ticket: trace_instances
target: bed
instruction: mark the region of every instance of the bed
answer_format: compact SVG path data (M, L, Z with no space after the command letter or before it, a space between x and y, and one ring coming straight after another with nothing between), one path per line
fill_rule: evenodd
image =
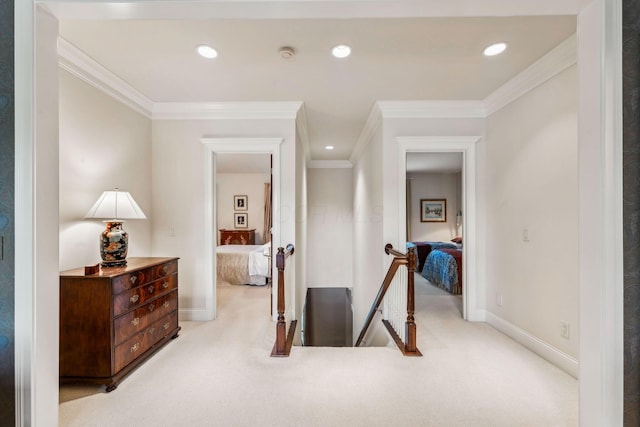
M220 284L226 283L234 285L267 285L270 274L270 243L263 245L225 245L217 246L216 250L217 272L217 282Z
M462 249L456 244L452 244L440 242L431 242L431 249L428 253L421 270L421 275L435 285L453 294L462 294L462 280L463 276L462 271Z
M462 249L461 240L455 242L458 238L451 241L451 242L421 241L407 242L407 251L410 247L414 247L416 252L417 258L417 264L416 271L421 272L424 266L425 261L429 254L432 250L447 249Z

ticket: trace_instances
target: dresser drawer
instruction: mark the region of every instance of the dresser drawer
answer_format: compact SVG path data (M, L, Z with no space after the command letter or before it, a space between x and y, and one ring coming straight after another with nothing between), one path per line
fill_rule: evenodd
M156 280L168 276L177 272L178 265L176 260L172 262L169 262L162 265L156 266L152 268L152 275L151 280Z
M117 294L134 288L145 284L148 282L152 281L152 269L148 268L119 276L113 279L112 284L113 294Z
M114 367L116 372L118 372L136 358L143 354L159 341L174 331L178 327L177 316L177 312L172 312L149 326L123 343L115 347L115 356Z
M134 289L120 293L114 297L114 316L117 316L137 307L154 298L172 290L177 287L177 274L172 274L171 276L165 277L143 285Z
M142 331L151 324L171 312L177 310L178 304L178 299L177 292L173 291L167 295L159 298L126 314L115 319L114 323L115 339L116 346L128 339L133 335Z

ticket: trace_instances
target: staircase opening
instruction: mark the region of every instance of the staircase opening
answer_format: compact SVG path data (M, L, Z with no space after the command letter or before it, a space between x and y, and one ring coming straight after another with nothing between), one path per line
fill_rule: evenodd
M309 288L307 292L304 313L304 330L302 331L303 345L308 346L341 347L353 347L353 317L351 293L350 288Z

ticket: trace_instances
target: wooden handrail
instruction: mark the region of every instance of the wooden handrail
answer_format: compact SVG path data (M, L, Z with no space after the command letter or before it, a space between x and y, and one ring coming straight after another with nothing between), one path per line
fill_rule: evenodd
M417 257L415 253L415 248L410 247L407 254L394 250L390 243L385 246L385 253L394 257L375 299L368 314L363 327L356 342L355 347L360 346L377 310L378 310L381 303L398 269L402 265L406 265L408 270L407 285L407 319L405 325L405 330L406 342L403 343L395 331L387 321L383 321L399 348L405 356L422 356L416 345L416 326L414 317L415 305L414 273L417 263Z
M289 329L289 333L286 332L286 323L284 314L285 310L285 280L284 276L285 266L285 259L294 253L295 249L292 244L288 244L285 248L279 246L276 256L276 266L278 270L278 277L277 308L276 340L271 355L273 357L285 357L289 356L293 340L293 336L297 322L296 319L292 321Z

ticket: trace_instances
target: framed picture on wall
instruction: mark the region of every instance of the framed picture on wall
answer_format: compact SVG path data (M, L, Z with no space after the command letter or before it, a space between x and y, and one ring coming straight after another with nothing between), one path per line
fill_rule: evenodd
M248 209L248 196L244 195L235 195L234 198L234 210L237 211L247 211Z
M421 222L446 222L446 199L421 199L420 202L420 218Z
M235 213L234 216L234 220L235 228L248 228L248 214L246 213Z

